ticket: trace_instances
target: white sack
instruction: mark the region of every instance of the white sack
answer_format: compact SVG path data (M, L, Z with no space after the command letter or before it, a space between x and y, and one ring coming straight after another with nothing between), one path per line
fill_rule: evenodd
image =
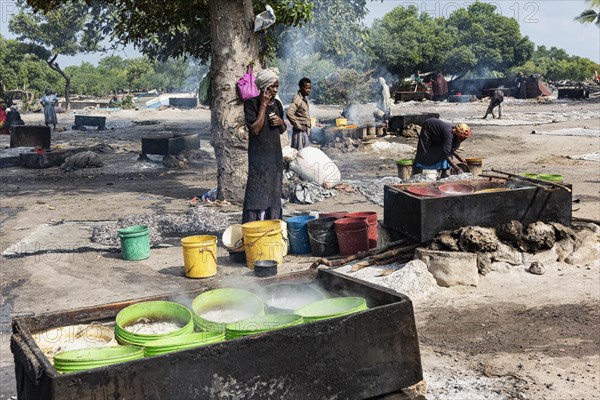
M341 174L336 164L323 152L317 148L307 147L300 150L296 159L297 165L294 165L294 170L299 174L300 178L307 181L316 183L326 188L331 188L341 182ZM291 163L290 168L292 167Z

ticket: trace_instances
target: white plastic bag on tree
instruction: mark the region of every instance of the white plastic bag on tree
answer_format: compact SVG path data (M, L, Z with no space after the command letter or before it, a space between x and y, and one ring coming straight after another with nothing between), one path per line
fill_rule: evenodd
M340 183L341 181L341 174L336 164L323 152L317 148L307 147L300 150L296 159L297 165L293 166L298 169L297 171L301 179L319 184L325 188L331 188Z
M273 25L276 21L276 17L274 11L271 6L267 4L266 7L266 11L259 14L255 17L255 24L254 33L268 28Z

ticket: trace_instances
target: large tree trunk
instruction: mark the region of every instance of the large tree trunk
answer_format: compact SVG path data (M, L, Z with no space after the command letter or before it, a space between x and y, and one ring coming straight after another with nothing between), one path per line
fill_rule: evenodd
M209 0L209 9L211 25L211 88L212 94L211 117L212 140L218 167L218 199L239 203L243 201L248 169L247 160L248 132L244 122L243 104L239 101L236 89L237 81L245 71L245 65L258 60L258 40L253 31L254 16L252 6L252 0Z

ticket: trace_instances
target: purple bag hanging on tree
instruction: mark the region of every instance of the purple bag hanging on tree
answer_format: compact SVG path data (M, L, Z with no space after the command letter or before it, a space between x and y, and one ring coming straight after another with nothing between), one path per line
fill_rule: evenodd
M251 65L247 65L246 72L237 82L238 94L242 101L246 101L259 95L260 92L255 82L255 77L253 73L253 69Z

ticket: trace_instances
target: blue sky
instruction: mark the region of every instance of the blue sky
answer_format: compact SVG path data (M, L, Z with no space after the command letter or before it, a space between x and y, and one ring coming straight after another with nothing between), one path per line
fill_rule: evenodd
M600 64L600 29L593 24L580 24L572 19L587 7L584 0L496 0L487 2L496 5L498 12L505 16L516 18L520 25L522 34L528 36L537 45L553 46L564 49L570 54L588 58ZM454 10L460 7L465 7L475 1L387 0L376 0L366 3L370 11L364 22L370 27L374 19L380 18L395 7L400 6L416 5L421 11L427 12L433 16L447 16ZM13 1L7 0L0 0L0 34L6 37L11 37L7 27L8 17L17 10ZM96 64L103 54L92 54L83 56L71 57L62 57L57 60L63 66L79 64L84 60ZM126 58L139 55L132 47L116 54Z

